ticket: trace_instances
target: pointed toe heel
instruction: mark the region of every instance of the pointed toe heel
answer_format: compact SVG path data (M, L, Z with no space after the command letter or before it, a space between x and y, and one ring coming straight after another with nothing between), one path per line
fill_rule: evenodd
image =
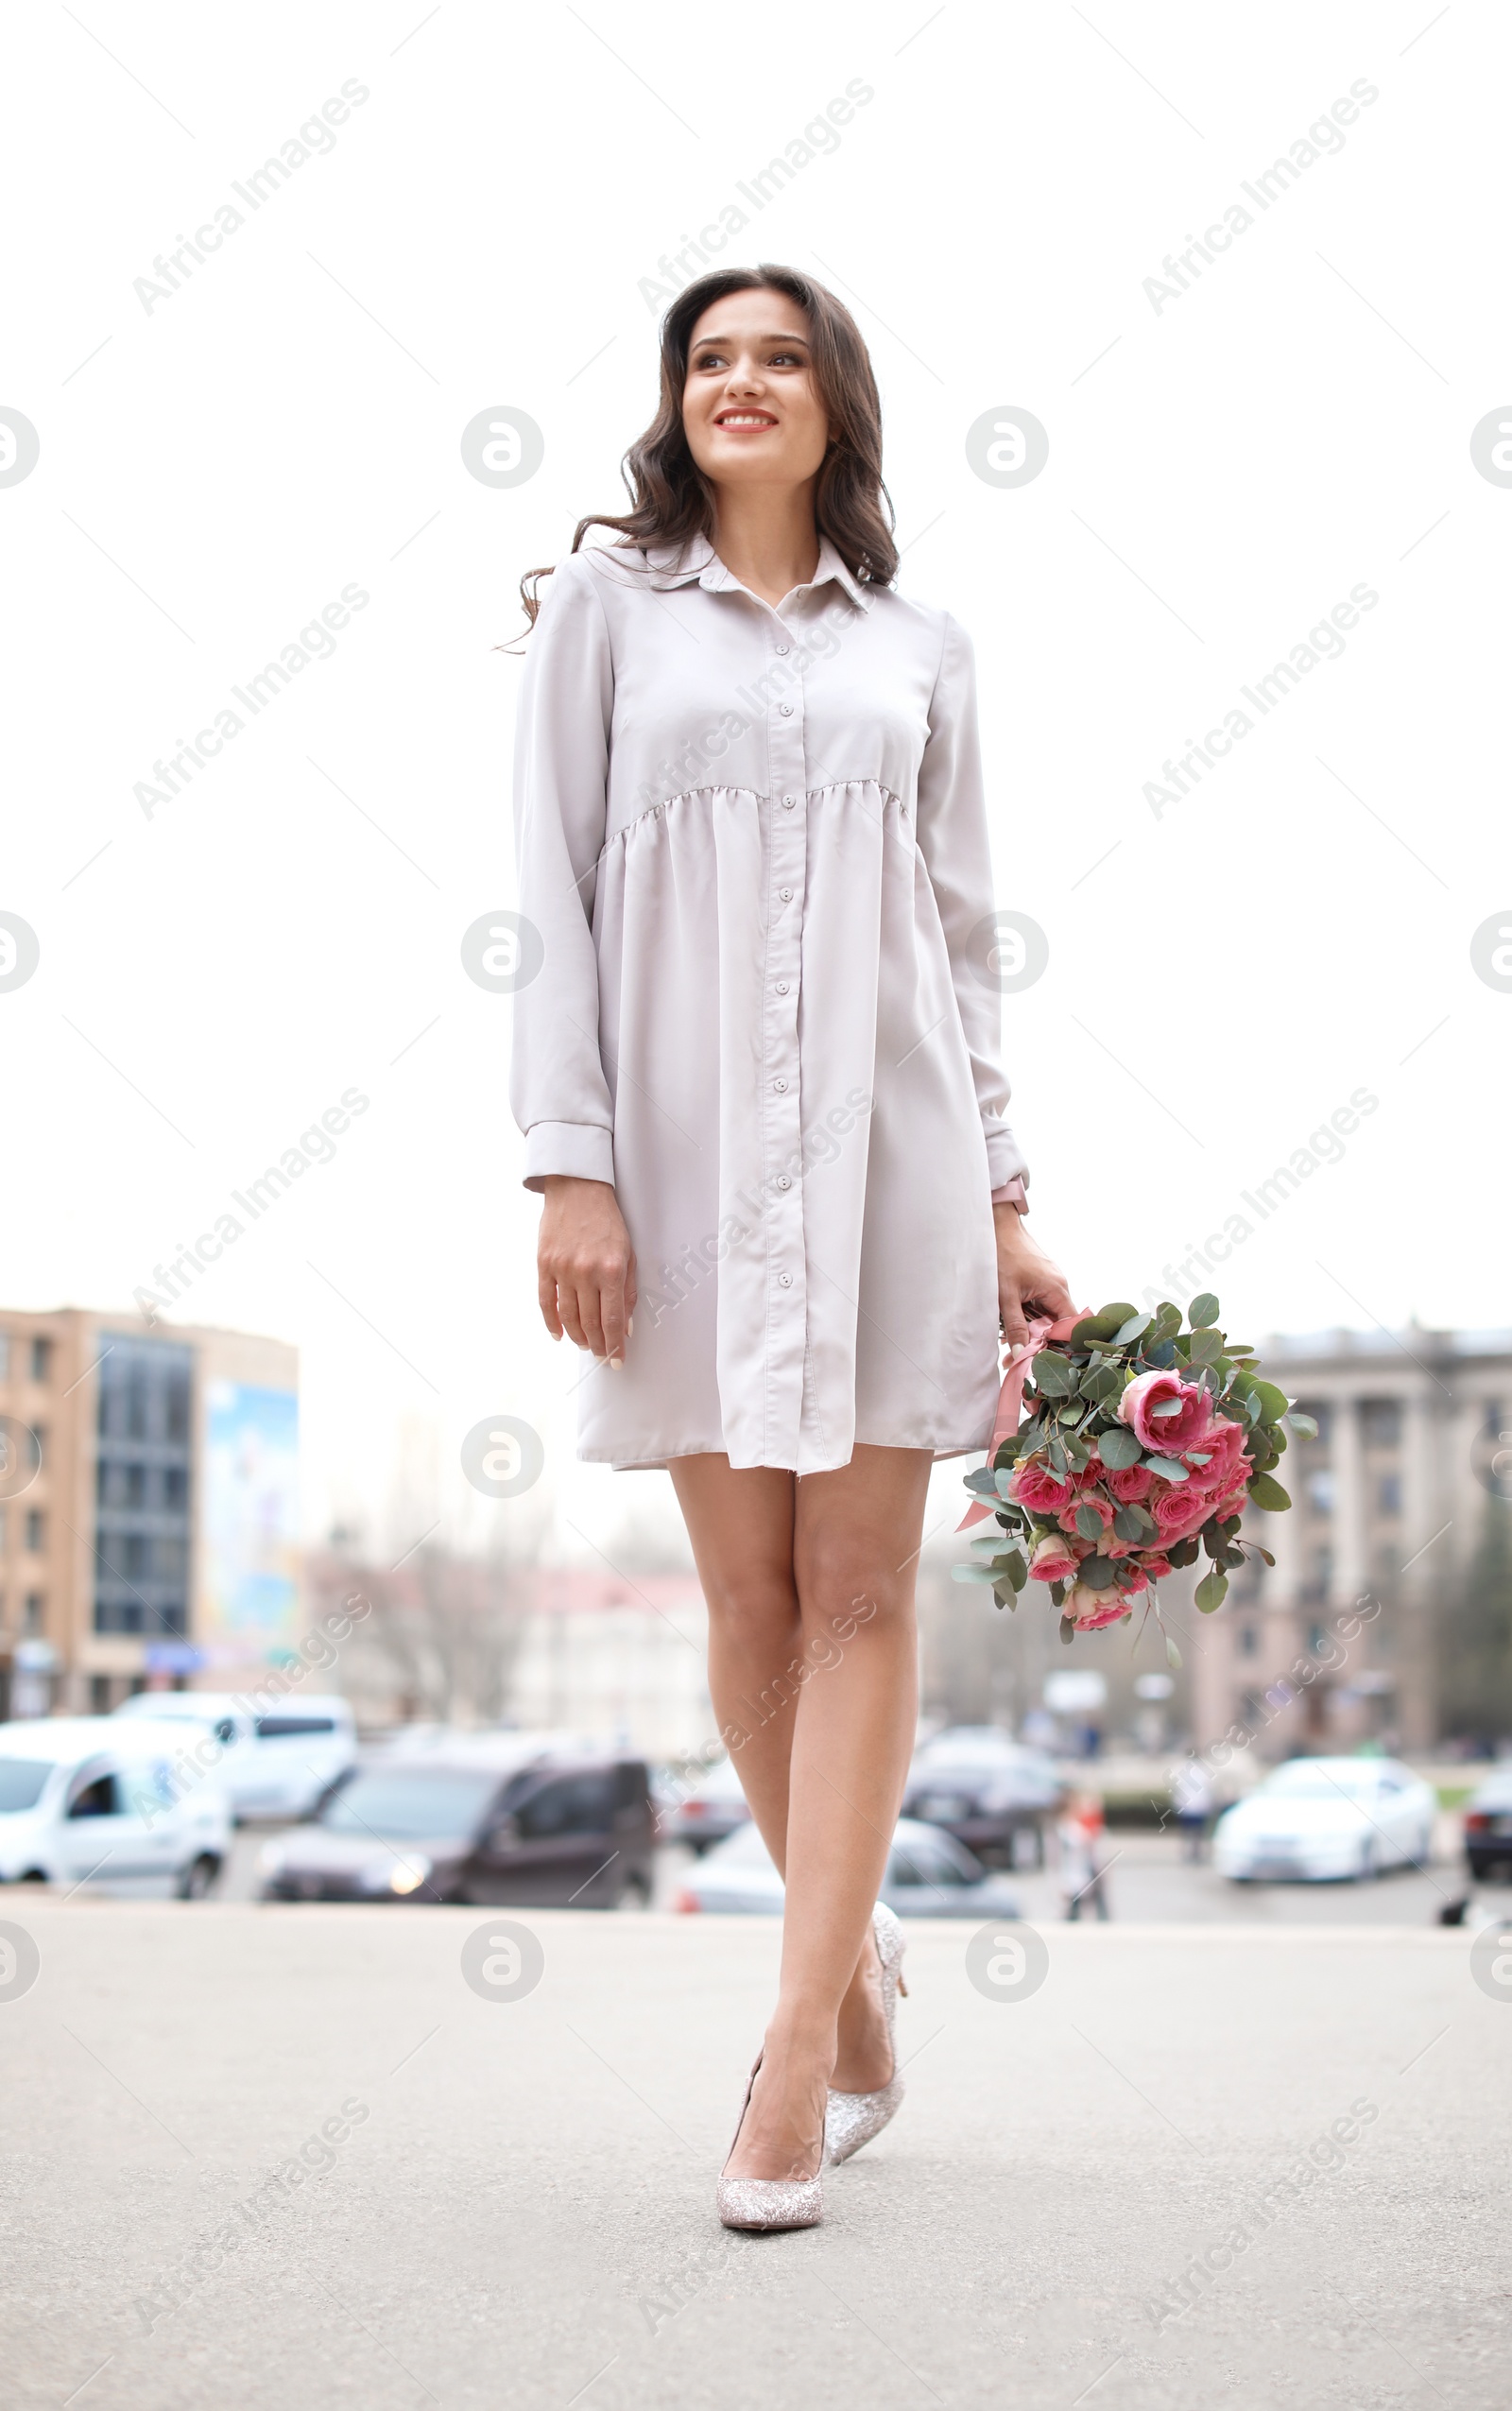
M821 2146L820 2171L809 2178L781 2179L733 2179L721 2175L716 2185L716 2211L722 2224L729 2229L746 2231L779 2231L816 2226L822 2218L822 2171L825 2150ZM735 2149L763 2055L759 2055L750 2074L730 2154Z
M898 1918L880 1902L873 1910L873 1931L881 1966L884 2007L892 2052L894 2072L886 2086L869 2092L849 2092L831 2088L828 2093L825 2133L825 2164L837 2165L854 2155L890 2122L902 2103L905 2089L897 2069L896 2006L899 1993L907 1994L901 1969L906 1942Z

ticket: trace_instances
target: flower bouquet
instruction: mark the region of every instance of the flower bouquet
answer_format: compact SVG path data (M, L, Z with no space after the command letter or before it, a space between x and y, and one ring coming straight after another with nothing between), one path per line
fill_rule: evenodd
M959 1529L995 1514L999 1533L971 1542L974 1562L954 1567L955 1578L991 1584L998 1604L1012 1607L1028 1581L1044 1582L1061 1614L1061 1639L1129 1620L1137 1603L1160 1614L1154 1585L1205 1552L1211 1562L1195 1589L1196 1607L1211 1613L1226 1596L1228 1573L1252 1551L1272 1565L1271 1553L1238 1537L1244 1506L1283 1511L1292 1501L1273 1473L1291 1434L1313 1438L1317 1426L1259 1373L1254 1351L1217 1328L1218 1300L1207 1292L1191 1301L1187 1330L1179 1308L1168 1301L1146 1313L1122 1302L1056 1323L1037 1322L1008 1366L988 1464L965 1477L974 1499ZM1179 1665L1179 1655L1167 1635L1167 1657Z

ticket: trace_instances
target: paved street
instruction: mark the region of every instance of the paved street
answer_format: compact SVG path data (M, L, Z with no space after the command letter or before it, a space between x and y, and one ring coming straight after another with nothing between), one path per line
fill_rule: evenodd
M482 1996L464 1980L464 1945L507 1985L518 1962L476 1911L55 1902L12 1890L0 1905L41 1950L36 1983L0 2006L11 2133L4 2354L9 2402L98 2411L354 2404L372 2411L518 2403L535 2411L733 2411L781 2404L1134 2406L1491 2405L1506 2399L1505 2208L1512 2011L1472 1981L1470 1934L1420 1925L1049 1927L1045 1980L1025 1999L1003 2001L971 1982L968 1926L915 1924L902 2023L911 2097L890 2133L828 2180L824 2227L790 2237L726 2237L711 2196L774 1981L779 1928L768 1920L521 1912L544 1955L539 1982L512 2001Z

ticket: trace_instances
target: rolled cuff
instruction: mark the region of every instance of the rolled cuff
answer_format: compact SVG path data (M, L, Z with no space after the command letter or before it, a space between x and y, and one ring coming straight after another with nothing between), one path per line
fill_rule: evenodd
M551 1122L538 1122L526 1133L524 1186L540 1193L547 1177L568 1177L598 1180L612 1185L614 1180L612 1132L601 1125Z
M1028 1172L1024 1158L1011 1129L1005 1124L987 1124L985 1128L990 1186L994 1191L1005 1186L1016 1178L1022 1178L1027 1185Z
M991 1191L991 1203L995 1206L1001 1203L1012 1204L1022 1214L1029 1212L1024 1181L1022 1176L1016 1176L1014 1180Z

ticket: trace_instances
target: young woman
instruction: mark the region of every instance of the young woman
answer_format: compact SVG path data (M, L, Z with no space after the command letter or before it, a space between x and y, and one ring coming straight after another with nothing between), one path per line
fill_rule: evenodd
M820 2216L820 2160L849 2157L898 2106L892 2016L902 1937L878 1896L916 1730L915 1576L931 1462L987 1445L998 1386L998 1343L1023 1339L1026 1307L1072 1312L1066 1283L1023 1230L1025 1164L1004 1117L990 874L970 644L949 614L901 598L881 470L880 403L864 342L845 307L809 278L770 266L701 278L666 313L658 416L626 459L632 509L579 523L571 558L524 582L531 637L515 753L522 913L541 968L517 994L511 1104L526 1138L526 1185L543 1192L538 1289L546 1327L589 1352L578 1399L581 1457L670 1471L710 1610L710 1687L723 1736L786 1889L781 1989L717 2195L727 2225L807 2226ZM581 551L589 525L617 540Z

